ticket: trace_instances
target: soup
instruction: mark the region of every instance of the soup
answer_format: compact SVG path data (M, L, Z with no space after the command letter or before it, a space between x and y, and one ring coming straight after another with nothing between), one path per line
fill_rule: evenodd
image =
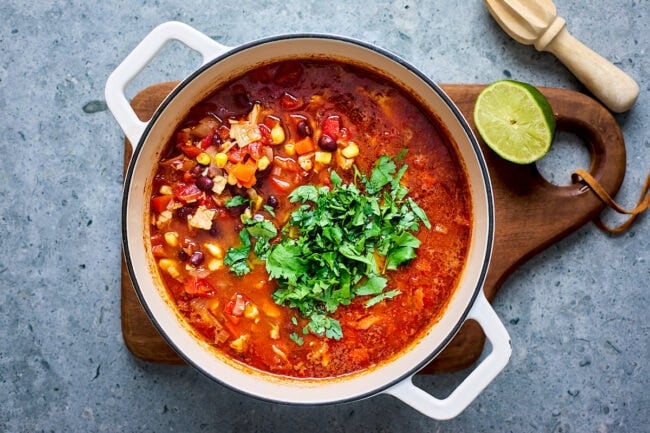
M467 255L472 219L467 175L446 130L400 88L370 71L334 61L300 60L263 65L226 84L188 112L161 156L152 185L149 246L163 281L179 313L198 335L228 357L266 372L300 378L323 378L350 374L385 362L408 348L441 316L458 282Z

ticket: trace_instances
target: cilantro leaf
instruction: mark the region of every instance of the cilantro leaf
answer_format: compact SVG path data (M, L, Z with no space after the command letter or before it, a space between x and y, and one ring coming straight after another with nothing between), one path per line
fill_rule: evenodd
M241 276L250 272L251 268L248 264L248 259L251 249L251 242L247 231L243 230L239 234L242 245L238 247L232 247L228 249L224 258L224 264L230 267L231 271L235 273L237 276Z
M315 314L310 317L310 321L306 327L310 333L320 336L325 336L328 338L332 338L339 341L343 336L340 322L330 317L320 314Z
M297 334L297 333L294 332L289 335L289 337L290 339L295 342L298 346L302 346L304 343L304 339Z
M398 168L394 160L387 156L382 156L374 163L369 178L354 167L353 183L346 183L334 170L330 171L331 187L299 186L290 195L290 201L299 205L290 215L278 241L270 246L265 258L268 275L277 281L278 287L272 296L276 303L294 308L309 321L302 332L338 339L343 337L340 323L331 316L342 305L347 305L357 296L372 296L365 302L366 308L399 295L399 290L386 290L389 283L385 273L396 269L414 258L421 241L415 236L421 222L428 224L426 214L408 195L408 188L400 183L407 169L405 164ZM251 234L258 235L265 227L257 227Z
M242 196L238 195L232 197L226 201L225 205L227 208L231 208L249 204L250 200Z
M401 293L399 290L392 290L390 291L384 292L378 295L377 295L370 299L364 304L366 308L369 308L382 301L387 299L391 299Z

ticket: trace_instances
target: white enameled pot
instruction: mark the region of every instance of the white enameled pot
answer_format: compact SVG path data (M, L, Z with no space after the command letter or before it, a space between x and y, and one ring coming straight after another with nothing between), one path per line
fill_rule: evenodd
M457 415L469 405L506 365L511 353L510 339L503 325L484 296L482 287L489 264L494 232L494 214L492 194L486 165L473 133L460 112L442 90L419 71L394 55L369 44L331 35L290 35L265 39L233 48L223 46L189 26L178 22L167 22L152 30L114 71L106 82L106 103L134 148L125 179L122 213L123 246L129 272L141 302L154 324L170 345L191 365L215 381L246 394L270 401L295 404L325 404L356 400L382 393L393 395L424 414L435 419L448 419ZM162 284L147 244L150 185L160 153L189 109L223 84L258 65L289 58L334 59L362 66L378 72L412 93L432 113L438 116L455 142L468 174L472 197L473 223L469 254L460 282L442 318L419 340L393 360L364 372L334 379L304 380L280 377L242 366L224 357L194 335L181 319ZM172 40L179 41L203 55L203 65L179 84L163 102L148 123L140 121L125 96L125 87L156 55L163 45ZM412 377L442 351L468 318L479 322L491 344L492 349L457 388L446 399L438 399L412 384Z

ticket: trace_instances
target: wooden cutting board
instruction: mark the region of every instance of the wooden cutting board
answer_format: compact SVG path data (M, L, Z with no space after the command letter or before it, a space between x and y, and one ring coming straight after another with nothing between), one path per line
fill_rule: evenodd
M492 300L506 278L530 257L568 235L594 218L603 210L604 205L588 187L581 183L561 187L548 183L540 174L534 165L519 166L500 159L481 142L492 181L496 214L496 227L493 253L484 289L488 300ZM540 88L553 106L559 130L575 134L585 143L591 154L590 172L613 197L618 190L625 174L625 146L622 134L616 120L603 106L588 96L572 91L554 88ZM134 356L146 361L168 363L184 363L159 334L142 307L132 284L123 259L121 293L121 323L125 344ZM482 353L485 338L479 326L474 321L468 321L446 349L421 372L425 373L439 373L456 371L470 366ZM132 106L143 122L148 120L160 103L177 83L172 82L158 84L145 89L133 98ZM441 85L474 127L471 115L476 97L484 85ZM127 139L125 146L125 168L131 156L131 146Z

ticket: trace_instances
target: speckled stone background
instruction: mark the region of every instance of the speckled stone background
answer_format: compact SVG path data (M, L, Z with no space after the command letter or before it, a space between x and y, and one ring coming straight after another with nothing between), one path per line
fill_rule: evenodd
M435 422L387 395L358 402L324 407L294 407L263 402L230 391L186 367L149 364L133 358L123 344L120 326L120 212L123 135L103 101L106 78L125 56L155 25L168 20L182 20L226 45L233 46L262 37L290 32L329 32L361 39L392 50L441 83L486 83L506 77L541 85L586 90L553 56L513 42L495 24L481 1L450 0L430 1L248 1L39 1L3 0L0 7L0 432L163 432L167 431L300 432L648 432L650 421L649 327L650 221L646 215L624 236L608 237L590 224L525 264L505 284L494 303L511 336L514 350L508 367L463 414L451 421ZM631 111L617 116L627 143L627 176L617 199L631 207L650 166L650 85L648 51L650 44L650 2L646 0L556 0L557 8L576 37L627 71L641 86L639 101ZM179 44L171 44L129 88L130 96L148 84L182 77L198 66L198 58ZM572 136L560 135L552 153L539 165L547 179L567 185L571 168L588 164L588 152ZM439 396L447 394L464 374L416 377L417 384ZM623 219L607 211L604 218L613 224Z

